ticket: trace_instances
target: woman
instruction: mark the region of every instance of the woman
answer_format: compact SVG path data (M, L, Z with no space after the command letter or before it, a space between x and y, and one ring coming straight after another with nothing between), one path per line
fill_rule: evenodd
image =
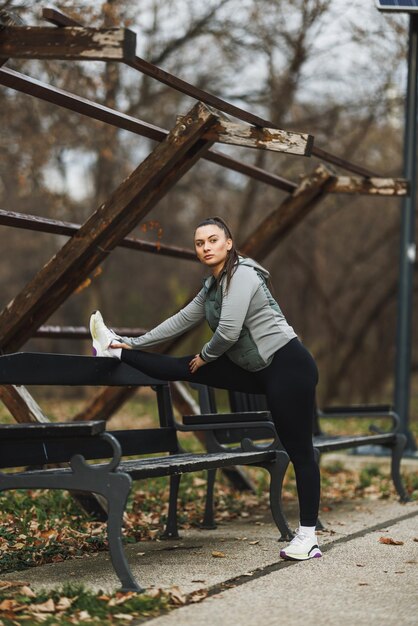
M303 560L322 556L315 533L319 505L320 477L312 443L312 427L315 391L318 377L316 365L312 357L299 341L293 329L288 324L266 285L270 274L254 261L238 255L229 226L219 216L203 220L196 228L194 240L195 249L198 259L211 270L211 275L204 282L203 287L190 304L155 328L138 338L120 337L105 326L101 314L97 311L91 316L90 325L95 355L115 357L149 375L159 379L190 381L230 390L265 394L280 439L294 465L300 510L300 524L295 537L280 554L284 559ZM139 348L149 347L175 337L198 324L205 317L214 333L211 340L204 345L199 354L179 358L140 351Z

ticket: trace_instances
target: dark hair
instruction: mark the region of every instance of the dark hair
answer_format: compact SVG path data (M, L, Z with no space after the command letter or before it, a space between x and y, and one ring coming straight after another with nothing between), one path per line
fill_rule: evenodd
M205 219L196 226L196 230L201 227L208 225L215 225L224 231L227 238L232 240L232 245L231 250L228 251L223 270L227 270L226 271L226 290L228 289L230 281L239 264L238 252L235 246L231 230L227 223L220 216L213 216ZM221 277L222 271L217 278L217 282L219 283Z

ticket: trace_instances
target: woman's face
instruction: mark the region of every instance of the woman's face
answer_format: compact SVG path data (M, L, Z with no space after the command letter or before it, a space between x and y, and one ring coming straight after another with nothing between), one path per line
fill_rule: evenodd
M222 269L227 257L228 252L232 247L232 239L228 238L223 229L216 225L211 224L202 226L196 229L195 236L195 248L198 259L204 264L211 268L213 274L217 276Z

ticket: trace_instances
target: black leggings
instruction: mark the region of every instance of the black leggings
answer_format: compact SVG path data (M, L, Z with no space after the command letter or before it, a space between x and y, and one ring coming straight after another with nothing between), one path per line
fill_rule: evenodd
M275 353L273 360L269 366L256 372L250 372L241 368L228 359L225 355L203 366L194 374L190 374L189 363L194 356L174 357L135 350L122 349L121 360L151 376L166 381L187 381L240 392L265 394L279 437L294 466L298 493L301 525L312 526L316 525L318 515L320 488L320 477L318 464L315 460L312 438L315 392L318 376L317 368L313 357L296 337Z

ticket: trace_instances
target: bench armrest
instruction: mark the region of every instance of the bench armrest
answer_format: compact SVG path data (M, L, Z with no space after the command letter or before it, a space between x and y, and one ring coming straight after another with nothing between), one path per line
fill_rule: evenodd
M241 442L242 449L246 451L255 450L283 449L282 445L278 437L274 424L270 418L270 413L265 411L251 412L229 414L207 414L183 416L183 423L175 422L175 426L179 431L184 432L206 431L210 433L221 430L258 429L262 428L271 431L273 442L267 445L257 445L247 436ZM220 449L228 450L219 443L216 447ZM212 447L215 441L212 441Z
M224 424L232 425L236 427L255 422L259 425L261 424L268 423L270 427L272 424L270 417L270 413L266 411L234 413L215 413L195 415L187 415L183 416L183 424L186 426L193 426L208 425L217 427Z
M357 418L361 419L368 418L386 419L390 418L392 421L392 428L393 432L397 432L400 427L400 420L399 416L391 405L354 405L350 406L334 406L326 407L321 410L318 410L318 418L337 419L341 419L349 417ZM369 429L373 432L383 432L379 428L372 424Z
M23 439L38 440L56 438L63 438L86 437L95 436L105 431L106 425L106 421L87 421L83 422L41 423L0 424L0 436L2 440L19 440Z

